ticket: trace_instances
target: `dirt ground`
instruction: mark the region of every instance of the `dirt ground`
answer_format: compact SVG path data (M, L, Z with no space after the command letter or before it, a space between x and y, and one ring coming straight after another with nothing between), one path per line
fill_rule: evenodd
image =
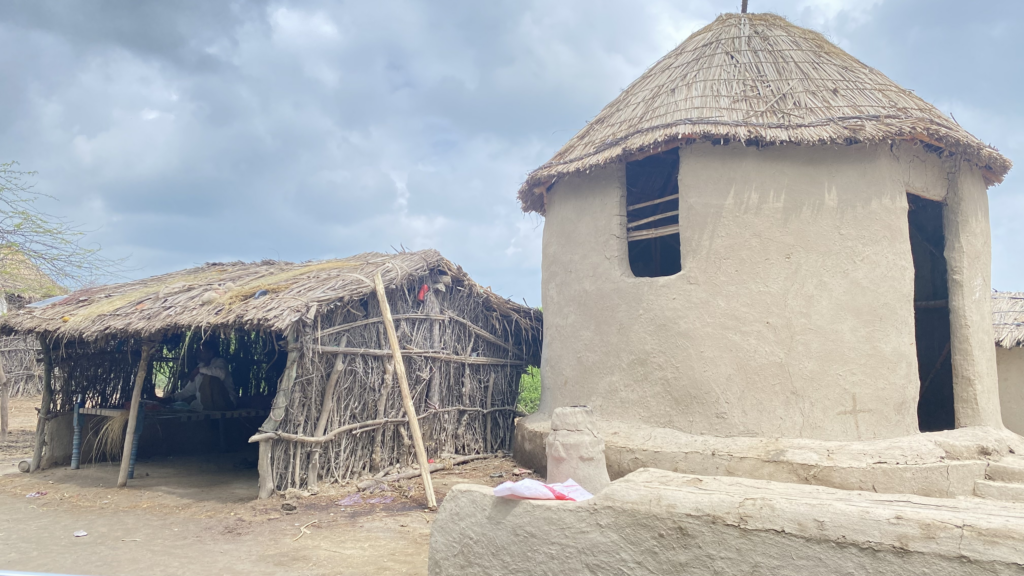
M390 491L358 496L354 485L333 485L317 496L255 500L258 477L249 453L153 459L137 463L136 476L127 489L115 489L118 464L93 464L76 471L63 467L30 474L17 473L15 464L31 454L37 398L12 400L12 432L7 445L0 445L0 569L100 576L136 574L257 575L357 575L426 573L430 526L435 514L424 510L424 495L418 479L393 484ZM433 474L439 501L453 485L463 483L494 485L511 478L516 464L509 458L495 458L471 463ZM88 533L76 538L76 530ZM26 495L47 492L34 498Z

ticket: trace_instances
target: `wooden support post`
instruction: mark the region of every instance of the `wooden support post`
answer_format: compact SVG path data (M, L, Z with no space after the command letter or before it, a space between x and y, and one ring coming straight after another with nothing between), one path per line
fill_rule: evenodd
M81 443L83 423L83 416L80 412L84 402L81 394L76 397L73 414L73 438L71 464L71 469L76 470L80 469L81 453Z
M272 440L260 440L259 445L258 467L259 481L258 499L266 499L274 494L275 486L270 458L271 454L272 444Z
M50 345L43 334L39 336L44 368L42 398L37 423L35 446L30 466L30 471L34 472L40 468L43 448L45 440L45 430L52 400L52 378L53 366Z
M384 325L394 360L394 368L402 396L404 409L408 418L410 431L412 435L418 463L423 481L429 509L436 509L437 505L430 474L430 469L408 382L399 342L390 310L381 276L379 272L375 276L374 280Z
M0 361L0 443L6 442L9 425L9 381L3 369L2 361Z
M131 401L123 451L117 485L119 487L125 487L129 478L129 473L132 457L132 449L136 439L135 433L138 422L139 410L143 384L148 372L149 361L153 348L152 343L145 343L142 348L140 361L135 380Z
M335 390L347 364L347 357L343 355L337 355L330 375L326 385L320 413L313 436L323 436L333 407L335 403L334 398ZM321 449L320 445L316 445L311 451L307 475L307 489L312 492L318 491L319 459ZM340 347L346 347L348 334L342 336Z
M291 392L296 376L300 346L293 328L287 337L287 354L286 365L279 382L270 413L259 430L263 432L275 432L287 411L287 407L290 401ZM258 461L259 483L258 499L267 499L275 493L275 480L271 462L272 440L259 440L259 452Z
M137 459L138 449L144 428L145 418L145 410L141 409L137 412L135 432L134 430L129 460L128 475L127 477L129 480L134 479L134 472ZM224 420L218 420L222 422Z
M495 380L494 372L491 372L488 380L486 394L486 409L489 410L483 414L486 419L485 428L485 451L489 453L492 452L492 414L488 411L493 407L492 404L492 397L494 378Z

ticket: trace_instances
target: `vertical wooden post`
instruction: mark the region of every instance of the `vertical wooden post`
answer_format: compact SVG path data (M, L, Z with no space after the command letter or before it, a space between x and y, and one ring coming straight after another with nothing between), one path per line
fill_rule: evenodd
M418 463L423 481L427 500L428 508L436 509L437 505L430 474L430 469L416 413L408 383L407 376L396 331L394 325L381 276L379 272L375 275L374 282L384 324L394 360L394 368L399 384L405 411L408 418L410 430L412 435Z
M492 437L492 413L488 411L484 413L485 421L485 448L487 453L493 452ZM495 377L494 373L492 370L488 380L486 392L486 409L489 410L492 408L492 399L493 385Z
M9 410L8 406L9 400L9 388L8 379L3 368L2 360L0 363L0 443L6 442L9 424Z
M81 453L81 436L83 425L83 415L79 412L83 405L83 395L79 394L76 398L73 411L73 425L74 429L73 436L71 467L72 471L80 469Z
M271 432L276 430L286 414L291 394L291 390L296 377L298 359L300 348L294 327L287 337L287 353L286 366L279 382L270 413L264 423L259 430L265 432ZM272 440L261 440L259 444L259 454L258 461L259 483L258 499L266 499L273 495L275 490L275 481L271 462Z
M272 446L271 440L260 440L259 445L258 467L259 479L259 484L258 499L267 499L274 493L275 485L270 459Z
M153 347L152 343L145 343L142 348L140 361L135 380L131 401L123 452L117 484L118 487L125 487L128 480L132 449L135 439L135 433L138 417L143 384L147 374L149 361Z
M345 371L347 356L342 354L337 354L333 368L326 385L320 413L314 432L314 436L318 437L324 434L333 407L335 390L343 372ZM314 444L311 449L310 460L307 475L307 490L314 492L318 490L319 458L323 444ZM346 333L341 339L340 347L346 347L348 337Z
M43 385L41 405L38 416L34 451L30 466L30 471L34 472L39 469L45 440L45 430L52 400L52 374L53 368L50 344L46 339L44 335L40 334L39 338L44 366Z

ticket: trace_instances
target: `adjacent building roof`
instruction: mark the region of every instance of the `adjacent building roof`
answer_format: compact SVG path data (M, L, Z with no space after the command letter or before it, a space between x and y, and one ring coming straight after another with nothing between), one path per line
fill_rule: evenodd
M539 311L503 298L478 285L458 266L447 260L436 249L392 254L366 253L342 259L295 263L277 261L216 263L130 282L76 291L54 303L9 314L0 321L0 326L6 331L42 333L54 338L94 340L112 336L147 337L194 329L218 330L238 328L284 332L296 326L309 326L334 306L342 306L365 297L374 291L374 276L379 272L387 289L430 277L436 279L448 275L452 289L471 290L508 330L535 331L539 342L540 318Z
M834 45L820 34L794 25L774 14L725 14L691 36L647 70L558 151L550 161L532 172L518 192L523 210L544 213L544 193L559 178L623 160L632 160L696 141L726 139L757 145L792 143L808 145L870 143L904 140L922 142L946 154L957 154L979 166L989 184L1000 182L1012 163L993 148L978 140L933 106Z
M993 312L993 323L995 334L995 341L998 346L1005 348L1012 348L1024 345L1024 292L994 292L992 304Z

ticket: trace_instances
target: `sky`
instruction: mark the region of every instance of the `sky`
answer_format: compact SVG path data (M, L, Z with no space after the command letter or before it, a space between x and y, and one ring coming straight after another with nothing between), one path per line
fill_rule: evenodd
M55 197L43 207L80 224L110 258L126 257L130 277L141 277L214 261L277 259L301 261L396 249L435 248L499 294L539 306L542 216L522 214L515 197L519 184L648 66L720 13L738 11L740 0L517 0L233 1L181 0L173 2L7 0L0 15L0 161L18 160L22 169L35 171L36 190ZM988 0L984 9L963 0L750 0L750 12L773 12L821 32L845 50L953 116L962 126L1022 165L989 191L993 238L993 286L999 290L1024 289L1024 111L1017 96L1024 91L1024 52L1015 36L1024 24L1024 1Z

